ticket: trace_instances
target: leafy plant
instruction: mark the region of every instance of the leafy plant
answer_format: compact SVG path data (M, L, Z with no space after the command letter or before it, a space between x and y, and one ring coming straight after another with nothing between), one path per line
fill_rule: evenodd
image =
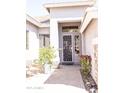
M44 64L42 65L47 64L52 64L53 60L56 56L55 53L55 49L54 48L49 46L49 47L40 48L39 53L39 58L40 62L39 60L40 64Z
M91 69L91 57L87 55L81 55L80 59L81 67L82 70L85 76L86 76L90 73Z

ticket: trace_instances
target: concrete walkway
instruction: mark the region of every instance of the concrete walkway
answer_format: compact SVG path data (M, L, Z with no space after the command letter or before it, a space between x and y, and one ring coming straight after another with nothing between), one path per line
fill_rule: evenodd
M29 78L25 81L27 81L26 84L27 82L26 90L27 92L25 93L87 93L89 92L85 91L83 84L82 78L80 74L80 66L76 65L60 65L60 69L56 69L51 71L51 73L47 74L42 74L42 75L40 74L36 76Z
M81 88L85 88L83 86L82 76L81 78L80 72L79 69L80 71L79 66L75 65L62 65L61 64L60 69L55 70L54 72L48 79L45 83L46 84L63 84L77 87Z

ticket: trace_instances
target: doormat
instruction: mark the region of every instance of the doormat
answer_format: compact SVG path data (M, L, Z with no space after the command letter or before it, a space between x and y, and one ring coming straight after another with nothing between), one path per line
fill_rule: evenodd
M73 65L75 63L71 62L63 62L62 65Z

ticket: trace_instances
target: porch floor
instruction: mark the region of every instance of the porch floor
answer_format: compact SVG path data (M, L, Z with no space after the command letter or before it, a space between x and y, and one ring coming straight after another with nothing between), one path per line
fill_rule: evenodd
M80 72L80 66L78 65L60 65L60 68L58 69L52 69L52 71L48 74L40 74L30 78L27 78L26 83L27 84L26 86L26 90L27 92L25 93L87 93L89 92L85 91L82 79Z

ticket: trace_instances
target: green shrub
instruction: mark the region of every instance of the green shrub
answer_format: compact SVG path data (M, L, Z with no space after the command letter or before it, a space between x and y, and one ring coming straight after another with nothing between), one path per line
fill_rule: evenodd
M91 69L91 57L87 55L82 55L80 58L81 69L82 69L84 75L86 76L90 73Z
M40 48L39 51L39 60L40 64L44 64L42 65L47 64L52 64L53 60L56 56L55 53L55 49L52 47L43 47L45 48Z

